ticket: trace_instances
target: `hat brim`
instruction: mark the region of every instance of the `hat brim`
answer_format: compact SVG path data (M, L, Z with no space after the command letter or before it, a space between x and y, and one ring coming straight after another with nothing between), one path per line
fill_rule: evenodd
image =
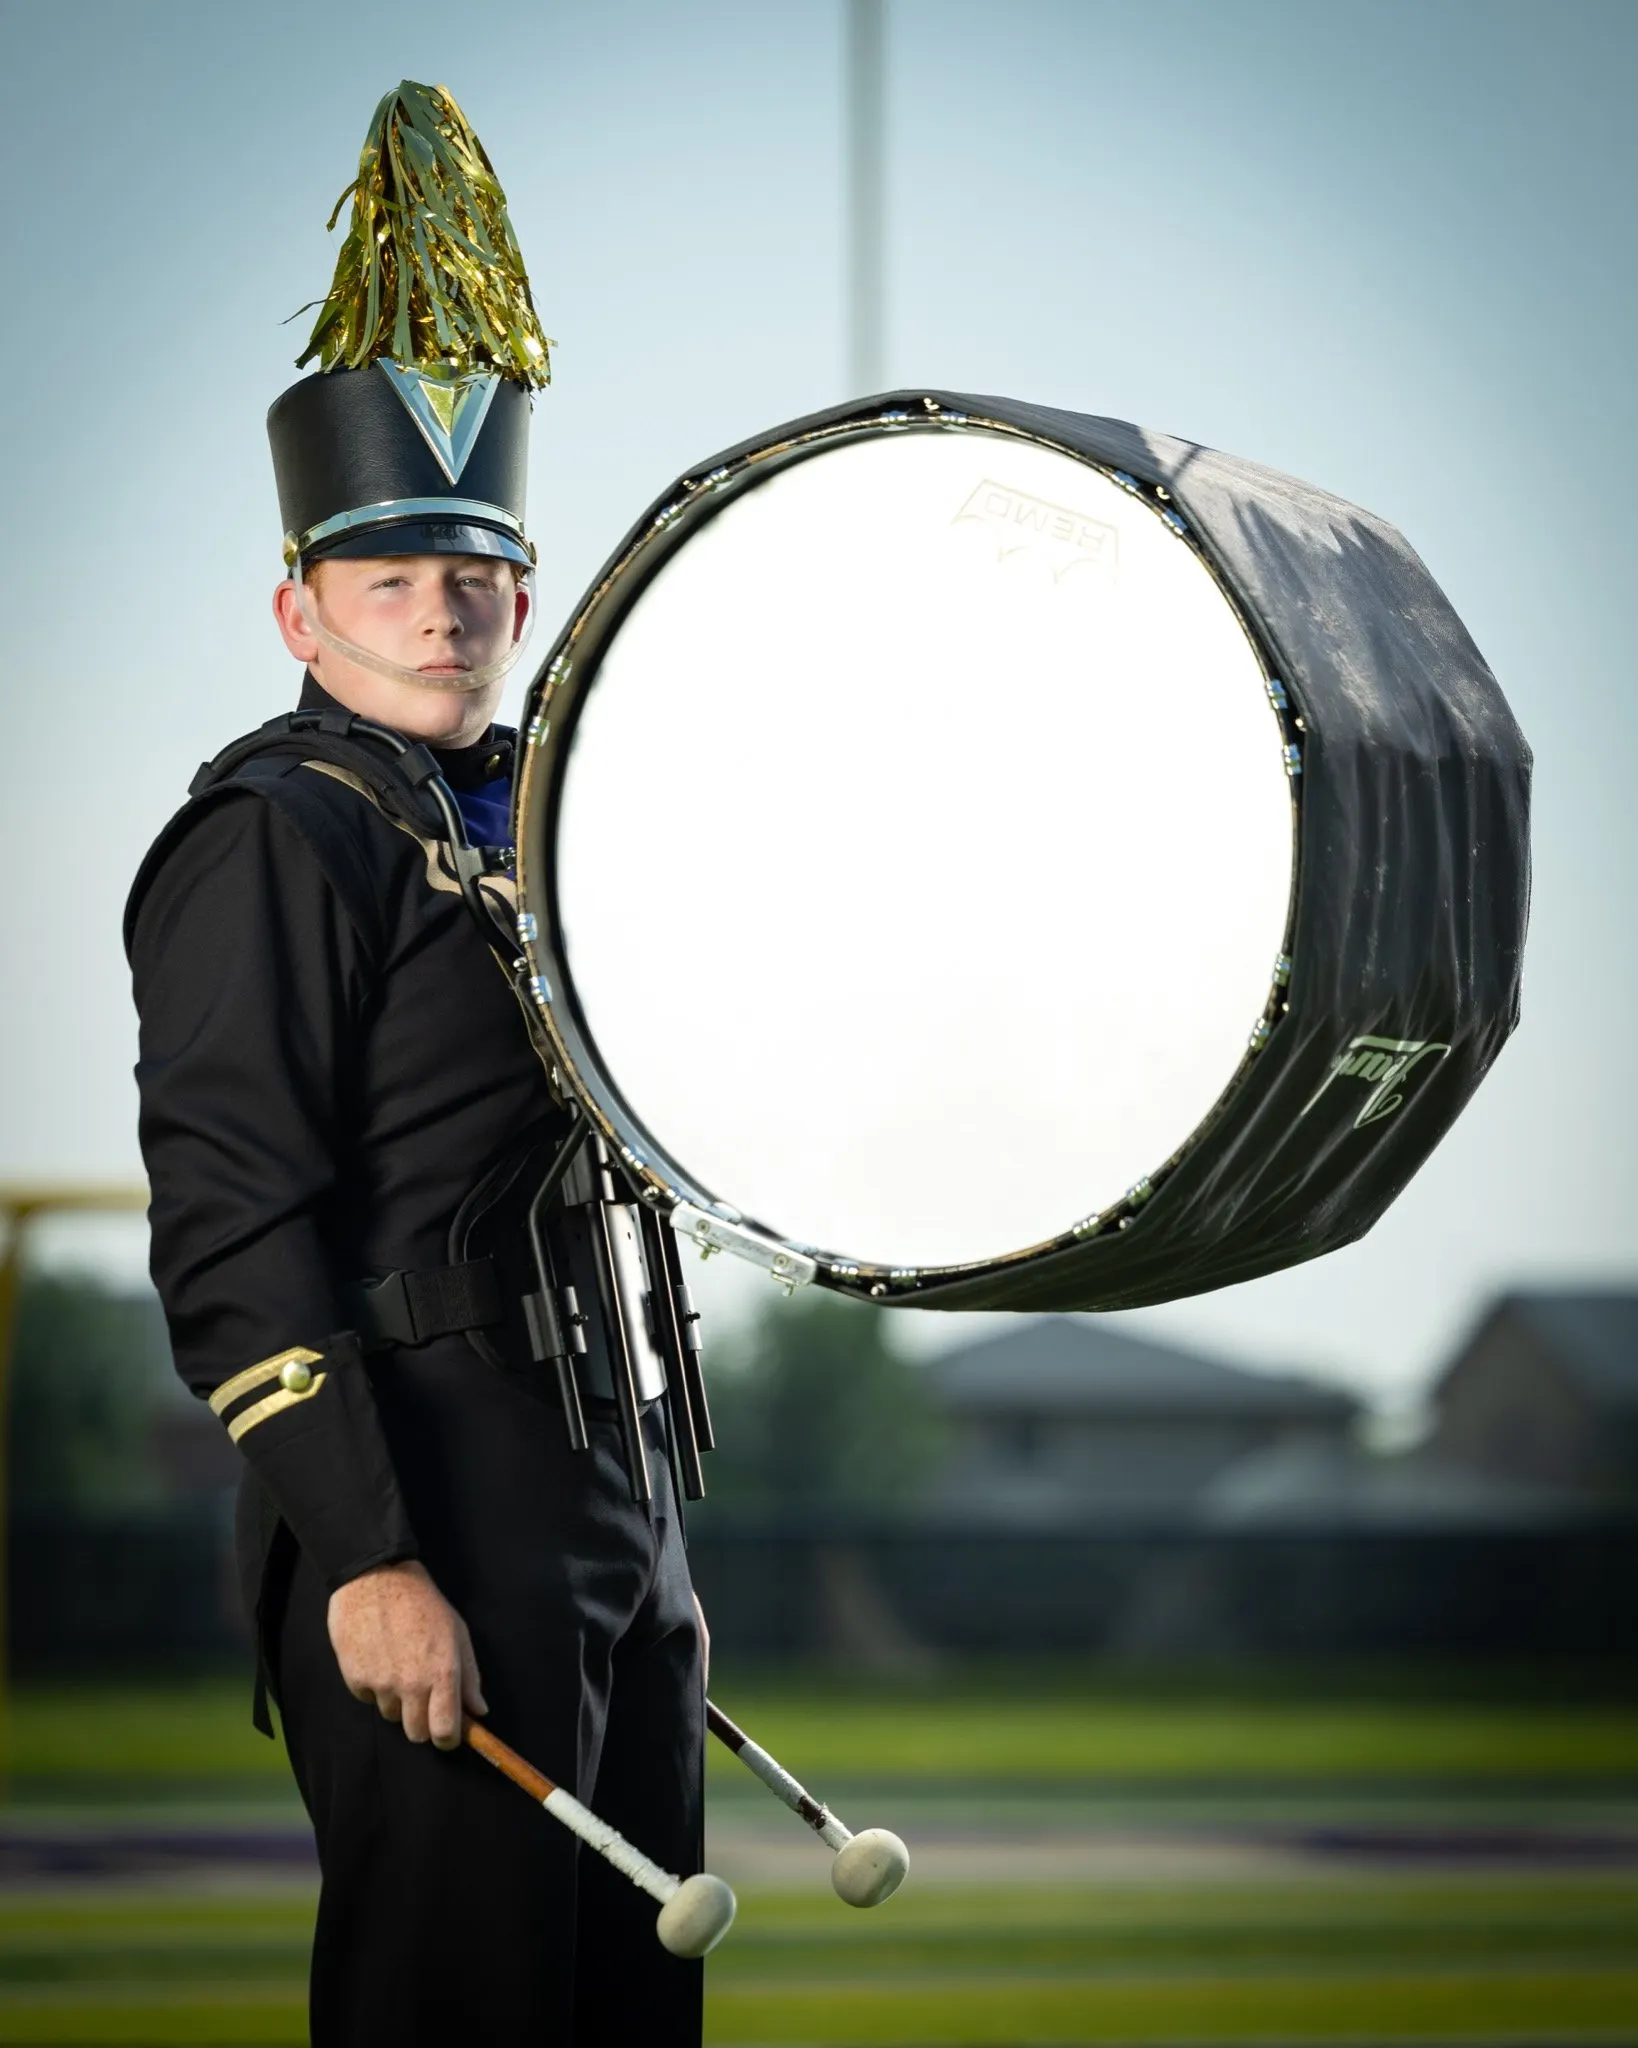
M527 548L514 537L495 528L469 521L419 520L372 528L338 537L333 543L323 544L305 553L305 560L388 557L433 554L466 555L504 559L528 570L534 566Z

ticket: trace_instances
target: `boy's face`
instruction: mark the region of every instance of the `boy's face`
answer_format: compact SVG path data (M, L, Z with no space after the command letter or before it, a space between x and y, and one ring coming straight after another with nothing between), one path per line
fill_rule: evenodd
M472 672L500 659L522 630L530 600L509 563L490 557L433 554L328 560L314 566L303 594L287 580L276 589L273 606L286 646L346 708L412 736L450 747L472 743L491 721L504 685L499 679L474 690L462 684ZM417 681L384 677L320 644L303 615L303 603L333 635L415 674Z

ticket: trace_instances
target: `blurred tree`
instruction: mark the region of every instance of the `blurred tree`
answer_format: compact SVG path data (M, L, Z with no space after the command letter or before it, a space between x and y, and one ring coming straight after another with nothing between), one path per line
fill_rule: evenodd
M763 1514L825 1511L853 1520L892 1517L916 1497L935 1468L942 1446L942 1426L915 1366L893 1345L883 1311L814 1289L769 1301L748 1329L714 1342L707 1355L710 1397L718 1448L705 1465L711 1514L753 1509Z
M9 1441L9 1502L13 1513L86 1513L135 1506L152 1500L159 1489L150 1456L153 1417L171 1379L167 1339L157 1303L140 1295L113 1293L86 1274L39 1272L26 1274L19 1292L12 1384Z

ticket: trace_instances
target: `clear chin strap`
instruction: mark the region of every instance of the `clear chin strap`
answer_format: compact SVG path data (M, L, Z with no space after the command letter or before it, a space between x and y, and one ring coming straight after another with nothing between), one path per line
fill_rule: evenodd
M521 630L504 654L495 660L459 674L432 676L408 667L361 646L332 631L319 614L317 596L304 579L302 558L297 557L290 572L303 625L326 651L386 679L425 688L473 694L503 680L520 659L532 635L536 609L532 571L520 571L520 586L528 590L529 602Z

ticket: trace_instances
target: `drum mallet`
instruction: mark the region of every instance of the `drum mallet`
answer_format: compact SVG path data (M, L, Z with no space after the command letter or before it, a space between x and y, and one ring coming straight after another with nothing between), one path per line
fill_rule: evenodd
M689 1959L703 1957L725 1936L736 1914L735 1894L723 1880L706 1872L681 1879L661 1869L568 1792L548 1779L481 1724L469 1721L464 1733L465 1743L536 1800L554 1817L643 1891L661 1903L656 1929L662 1945L674 1955Z
M749 1737L709 1699L706 1706L709 1729L750 1771L796 1814L835 1852L831 1873L833 1888L846 1903L862 1908L881 1904L900 1887L909 1869L909 1852L903 1841L891 1831L874 1827L854 1835L771 1756Z

